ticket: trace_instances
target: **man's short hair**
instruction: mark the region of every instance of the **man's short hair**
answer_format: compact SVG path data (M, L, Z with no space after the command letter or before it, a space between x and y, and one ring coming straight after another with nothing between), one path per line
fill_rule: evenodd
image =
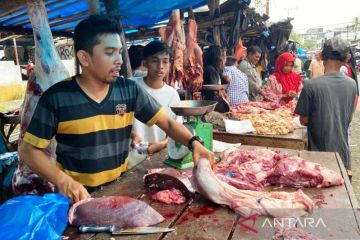
M322 52L321 54L324 61L329 60L331 60L344 61L350 52L350 44L346 41L338 37L335 37L330 39L326 40L323 46Z
M261 55L262 51L261 48L255 45L253 45L247 48L247 54L251 54L260 53Z
M120 34L121 30L119 23L115 19L105 15L92 15L81 21L75 28L73 37L74 41L75 51L76 52L80 50L83 50L91 54L94 46L100 43L99 38L101 35L110 34Z
M131 45L128 52L131 66L133 70L134 70L141 66L142 61L143 57L143 54L144 46L140 45Z
M149 42L144 48L143 53L143 59L145 59L149 57L157 54L161 54L165 53L170 55L170 50L168 46L162 42L157 40Z
M237 60L236 59L234 56L227 56L226 61L226 66L235 66L233 65L237 64Z

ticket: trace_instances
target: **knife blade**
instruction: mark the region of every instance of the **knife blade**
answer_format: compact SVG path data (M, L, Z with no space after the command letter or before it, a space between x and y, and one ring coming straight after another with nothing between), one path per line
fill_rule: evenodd
M84 233L93 232L109 232L113 235L128 235L145 234L164 233L171 232L175 230L174 228L151 227L144 227L124 228L119 228L115 226L111 225L113 226L80 226L78 230Z

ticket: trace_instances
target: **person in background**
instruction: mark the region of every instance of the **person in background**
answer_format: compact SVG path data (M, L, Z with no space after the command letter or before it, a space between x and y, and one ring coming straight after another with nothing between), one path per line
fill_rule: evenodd
M268 76L267 66L268 64L267 60L264 55L259 61L257 68L257 70L264 84L266 81L266 79Z
M292 54L288 52L284 52L276 59L275 64L275 72L269 77L269 81L277 81L274 85L278 85L277 90L279 94L277 95L282 95L281 101L287 103L293 99L293 98L298 96L302 88L302 80L301 76L293 71L295 60ZM273 84L268 84L271 85Z
M262 80L256 68L261 56L262 51L261 50L258 46L250 46L247 50L247 57L242 61L241 62L239 66L240 71L242 71L247 76L249 85L249 100L252 101L256 101L262 99L261 92Z
M145 46L143 53L143 66L148 69L148 73L146 77L140 77L136 80L143 89L153 97L165 108L168 116L176 121L177 116L170 109L169 105L181 101L176 90L165 83L164 80L168 73L170 64L170 49L163 43L159 41L152 41ZM166 133L157 126L153 126L149 127L140 121L136 119L135 120L132 132L138 137L137 141L141 140L149 143L147 151L149 155L151 155L165 148L166 148L168 140ZM136 164L131 162L132 158L129 158L129 165L133 166ZM180 121L181 117L178 117L178 121Z
M227 89L227 93L229 97L230 101L230 105L234 105L240 103L249 101L248 97L249 93L249 89L247 76L237 68L237 62L235 58L231 56L229 56L226 61L226 65L224 69L223 75L228 76L230 80Z
M129 53L129 57L131 66L133 73L133 77L145 77L147 74L147 68L142 65L143 53L144 46L140 45L131 45L128 52Z
M13 177L13 187L17 194L25 194L29 188L34 188L31 177L36 174L56 186L56 191L70 198L73 203L86 199L90 196L88 191L93 191L105 184L114 181L127 169L128 159L127 159L130 142L135 142L136 136L131 134L134 117L150 126L155 124L159 127L177 142L188 146L193 152L194 163L196 166L198 158L203 157L212 162L214 158L214 154L204 148L199 138L193 135L181 124L168 117L166 110L135 81L120 77L120 71L122 63L122 46L119 34L121 30L117 21L108 16L100 15L92 15L81 21L75 28L74 37L75 54L81 65L83 71L78 75L49 87L42 95L37 105L19 150L22 164L34 172L26 178L20 174ZM57 140L55 165L45 151L53 136ZM156 74L161 75L164 70L158 70ZM32 194L36 194L33 189Z
M351 170L350 152L348 142L348 128L354 112L355 98L357 94L356 84L354 80L339 72L341 66L348 54L350 49L349 43L337 37L325 41L321 54L321 57L324 62L325 72L323 76L318 77L311 81L306 81L299 98L295 111L300 117L301 124L308 127L308 150L315 151L338 152L344 164L346 169Z
M203 85L213 85L226 84L229 82L229 78L227 76L223 77L223 71L225 66L226 58L226 50L217 45L211 45L206 51L204 57L204 67L203 78L204 80ZM213 100L218 102L215 109L220 112L225 112L229 111L229 100L225 90L216 91L210 90L206 90L202 89L203 99L209 100Z
M316 51L315 55L315 59L313 60L312 61L309 67L310 74L310 78L313 79L323 75L324 73L324 66L323 62L320 57L321 51Z
M308 55L306 61L304 63L303 67L303 71L305 71L306 75L306 76L309 80L311 76L309 69L310 65L312 61L312 59L311 55Z
M302 62L300 58L298 56L298 51L295 49L292 53L292 54L294 58L294 63L293 72L298 73L296 74L300 74L302 71Z
M355 109L356 109L358 102L359 91L358 84L357 75L355 69L355 59L354 59L352 51L350 49L350 53L347 56L340 69L340 72L349 77L355 80L357 88L357 93L355 101ZM352 131L352 123L351 121L348 130L348 143L350 144L351 135Z

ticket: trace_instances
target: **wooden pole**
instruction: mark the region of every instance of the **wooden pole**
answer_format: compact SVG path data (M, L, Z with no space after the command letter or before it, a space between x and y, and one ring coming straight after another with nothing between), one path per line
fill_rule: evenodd
M18 55L16 42L16 38L14 36L13 41L14 45L14 49L15 55L16 65L19 65L19 60Z
M100 1L98 0L88 0L89 9L89 13L92 15L97 15L101 14L101 10Z
M127 78L132 76L132 71L129 59L128 50L127 46L124 32L122 27L122 23L120 17L120 10L119 1L117 0L108 0L103 3L105 3L105 7L108 15L115 17L116 19L119 23L121 31L119 34L120 34L121 41L123 48L122 55L123 61L123 65L122 63L120 74Z
M266 0L266 15L269 16L269 0Z
M210 20L212 21L214 20L216 16L215 17L216 10L220 11L219 4L219 0L208 0L207 3L208 3L208 7L210 11ZM221 46L220 35L220 30L219 26L214 26L213 24L212 29L213 39L215 44Z

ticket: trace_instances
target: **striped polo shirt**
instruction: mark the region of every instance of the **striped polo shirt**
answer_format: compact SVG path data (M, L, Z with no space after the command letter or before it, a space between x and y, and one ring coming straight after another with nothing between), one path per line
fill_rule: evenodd
M95 187L114 180L127 169L127 158L130 138L134 117L151 127L166 111L144 90L136 82L121 77L111 84L107 95L101 103L97 103L86 95L73 77L67 80L57 83L44 92L38 103L31 121L24 137L24 141L38 148L46 148L54 135L57 142L56 154L58 167L77 181L88 187Z

